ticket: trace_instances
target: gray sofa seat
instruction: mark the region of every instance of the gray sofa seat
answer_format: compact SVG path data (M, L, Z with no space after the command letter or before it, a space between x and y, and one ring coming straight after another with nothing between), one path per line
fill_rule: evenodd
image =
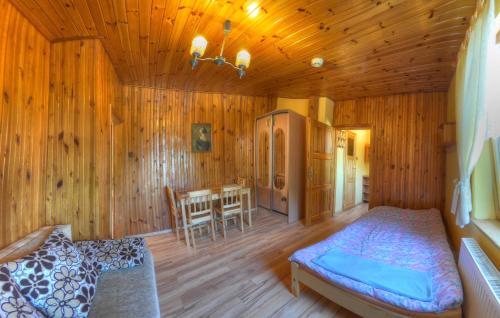
M96 294L94 298L88 318L146 318L156 318L160 317L160 312L157 294L154 264L153 257L149 249L145 248L144 265L132 268L106 272L101 274L96 289Z

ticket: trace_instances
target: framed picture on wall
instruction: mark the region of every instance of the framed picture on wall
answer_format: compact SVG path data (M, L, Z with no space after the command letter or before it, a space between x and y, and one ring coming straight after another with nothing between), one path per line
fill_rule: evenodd
M195 124L192 124L192 152L211 152L212 148L212 129L211 124L205 123L199 123Z

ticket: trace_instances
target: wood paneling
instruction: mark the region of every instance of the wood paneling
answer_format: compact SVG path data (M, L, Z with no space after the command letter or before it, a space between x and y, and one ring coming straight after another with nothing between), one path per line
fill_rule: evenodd
M115 202L115 236L157 231L167 228L169 224L165 188L168 183L174 189L196 189L236 182L237 177L247 178L247 185L254 186L254 120L257 115L270 111L275 107L275 100L271 98L242 96L213 93L196 93L174 90L168 90L125 86L123 90L123 108L115 111L124 121L114 127L114 158L113 163L115 174L114 184ZM191 123L212 123L212 151L207 153L192 153L191 148Z
M229 1L157 0L128 1L124 0L72 0L11 0L50 40L58 40L79 37L100 37L122 81L129 84L193 90L294 97L327 96L334 100L418 91L446 91L454 70L456 55L475 7L476 0L447 0L425 1L393 0L316 1L302 0L264 0L256 2L261 6L259 15L252 19L246 12L247 6L254 1L240 0ZM222 24L225 19L233 20L233 29L224 53L233 62L238 49L245 48L253 55L247 78L239 81L233 69L226 67L217 68L209 63L204 63L194 73L189 66L189 50L191 41L196 34L203 34L208 40L207 56L217 55L223 37ZM310 67L310 58L321 55L325 60L325 67L318 69Z
M71 224L75 239L107 238L111 236L110 209L111 191L111 110L120 101L121 87L105 52L98 40L84 40L53 43L51 48L49 110L48 121L48 136L46 190L46 224Z
M50 43L7 1L0 0L0 160L0 248L36 230L44 224L44 196L45 192L44 181L46 138L47 134L46 126L47 118Z
M334 109L334 126L371 127L372 138L370 150L370 207L381 205L390 205L407 208L429 208L434 207L442 209L444 196L444 160L445 156L442 144L443 125L446 120L447 93L416 93L412 94L364 98L354 100L336 101Z

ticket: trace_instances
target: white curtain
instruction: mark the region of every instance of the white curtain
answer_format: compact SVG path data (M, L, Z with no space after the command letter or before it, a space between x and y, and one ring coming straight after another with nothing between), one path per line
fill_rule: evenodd
M471 27L467 46L459 54L456 72L456 85L455 89L456 99L456 118L457 150L459 169L459 180L456 181L451 211L456 215L456 222L461 228L470 222L470 213L472 209L472 199L470 183L470 177L478 160L487 137L487 101L486 92L488 67L487 63L489 50L494 39L494 0L485 0L484 6L479 12Z

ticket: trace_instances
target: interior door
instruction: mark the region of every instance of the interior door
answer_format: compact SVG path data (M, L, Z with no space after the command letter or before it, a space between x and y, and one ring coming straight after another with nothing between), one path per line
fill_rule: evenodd
M356 174L356 158L355 154L356 134L351 132L347 132L346 148L345 152L344 177L344 188L343 209L349 209L355 205Z
M273 210L286 214L288 214L288 172L289 166L288 159L289 118L288 114L283 113L274 115L273 120L273 190L272 206Z
M256 128L256 142L257 146L256 153L257 191L257 204L262 207L269 209L271 208L271 173L272 169L271 162L271 142L272 116L257 119Z
M332 216L333 212L334 166L334 131L332 127L307 117L306 122L306 205L305 216L307 225L311 224L311 222L325 217Z

